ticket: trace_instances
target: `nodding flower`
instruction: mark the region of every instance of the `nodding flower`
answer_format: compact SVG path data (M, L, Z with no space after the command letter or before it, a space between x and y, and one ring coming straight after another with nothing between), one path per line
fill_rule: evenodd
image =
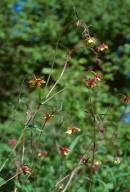
M114 159L114 164L120 164L121 160L119 156L115 156Z
M80 129L74 126L72 126L64 133L71 134L76 131L80 131Z
M30 174L32 172L30 168L25 164L22 166L22 170L24 174L25 175Z
M104 44L102 44L97 47L98 51L105 51L103 50L108 49L108 45L103 43Z
M95 78L99 81L101 80L101 75L99 74L95 74Z
M90 37L86 39L87 45L97 44L96 43L96 39L94 37Z
M125 103L130 103L130 97L126 96L121 100Z
M94 163L94 165L98 165L97 166L101 165L101 161L99 160L95 160Z
M105 128L101 126L99 126L99 130L102 134L103 133L105 132Z
M49 121L51 117L55 117L54 116L53 114L48 114L44 117L44 121L47 122Z
M11 146L15 146L17 142L15 139L11 139L10 138L9 143Z
M85 156L83 156L82 159L82 161L84 164L88 162L89 158Z
M41 78L39 78L34 75L32 77L33 79L29 81L28 80L29 85L31 88L36 87L40 87L41 85L46 83L46 81L45 81Z
M62 153L62 154L66 156L66 154L67 156L70 150L66 147L64 147L64 149L63 147L61 151Z
M38 153L38 156L46 156L48 154L47 151L42 151Z

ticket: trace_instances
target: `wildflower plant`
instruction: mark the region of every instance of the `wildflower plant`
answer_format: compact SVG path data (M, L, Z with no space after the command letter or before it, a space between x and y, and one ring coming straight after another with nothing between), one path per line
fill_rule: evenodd
M91 34L89 28L84 21L83 21L78 17L74 22L75 26L75 30L80 27L82 31L80 41L68 50L63 67L59 68L60 74L56 81L51 84L51 78L54 67L54 62L52 65L52 69L48 77L46 76L43 78L39 77L34 74L27 74L22 83L18 101L16 105L8 128L11 128L15 120L17 113L21 106L25 109L24 117L19 120L21 124L18 136L16 139L12 137L9 141L10 151L2 164L1 163L0 172L4 171L12 158L14 162L12 168L15 174L9 178L4 178L4 175L0 176L4 179L0 185L1 187L12 181L15 192L19 188L24 189L24 183L29 183L32 179L37 190L37 177L47 177L49 181L50 173L42 173L40 167L45 166L50 167L47 165L51 162L50 166L53 167L53 159L56 159L58 163L56 167L51 171L57 173L53 183L49 183L48 192L61 191L63 192L71 190L71 186L80 178L85 176L88 179L84 179L85 189L89 192L94 190L93 186L95 185L95 175L105 163L101 155L98 156L98 150L100 152L100 146L105 145L113 148L113 160L110 161L112 165L117 165L122 161L118 154L118 150L115 143L118 138L118 127L116 123L111 121L111 115L109 112L113 104L104 107L103 112L99 115L96 103L96 97L93 96L97 93L100 86L105 83L103 76L100 71L96 71L97 65L100 69L101 61L101 53L110 48L106 43L102 42ZM66 92L73 87L75 88L78 82L82 88L84 86L85 94L90 103L88 108L81 109L84 113L86 115L84 121L89 125L90 129L88 130L78 125L78 121L73 122L74 117L66 111L64 110L64 106L63 102L59 107L56 102L59 100L60 103L62 93ZM89 50L95 61L95 68L91 69L87 65L87 70L82 73L78 79L73 79L73 72L72 75L72 81L67 82L66 86L60 89L58 86L67 71L68 66L72 55L82 48ZM29 98L24 102L22 103L20 99L24 92L24 88L25 83L30 92ZM121 94L123 97L122 102L125 104L129 103L130 99L127 95ZM73 153L73 164L68 165ZM108 131L111 124L112 130ZM75 92L70 97L72 97L77 93ZM33 87L34 93L31 92ZM105 134L109 131L109 135ZM107 146L105 150L107 153ZM58 47L59 39L57 45Z

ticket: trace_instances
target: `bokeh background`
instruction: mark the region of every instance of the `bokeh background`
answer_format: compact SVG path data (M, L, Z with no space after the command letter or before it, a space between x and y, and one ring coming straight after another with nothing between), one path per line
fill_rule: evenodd
M16 105L21 87L21 83L27 74L33 73L44 78L46 81L50 72L52 64L54 63L54 67L47 91L56 80L61 72L68 51L83 38L83 28L77 27L75 22L76 18L74 6L80 18L89 26L90 34L109 45L109 49L102 53L100 66L97 64L95 57L92 52L83 48L75 51L72 55L65 73L54 92L55 93L80 77L83 72L90 68L103 75L103 83L91 93L91 99L98 113L104 113L111 104L109 121L113 122L108 124L108 139L111 134L113 125L117 127L119 137L116 143L118 153L122 160L120 165L116 166L112 163L114 155L114 148L107 143L101 145L98 150L97 154L97 158L103 161L101 168L94 176L93 188L92 192L105 191L119 191L126 192L130 191L130 165L130 105L122 103L120 94L124 94L130 96L130 0L83 0L79 1L61 0L4 0L0 2L0 96L1 100L0 105L0 130L2 140L0 150L0 165L5 160L11 149L9 142L10 139L17 139L22 128L26 113L27 105L33 105L29 103L35 98L36 92L27 85L28 78L24 81L22 93L20 96L21 104L9 129L7 128L12 117L12 114ZM70 116L75 125L79 127L83 130L82 134L66 138L63 134L70 123L69 118L65 117L63 129L59 129L57 133L57 128L59 125L60 117L56 117L52 123L48 127L48 134L46 132L42 141L47 151L51 151L55 141L54 136L64 146L70 146L71 150L71 155L64 160L57 154L53 152L44 160L40 158L34 168L38 171L36 178L32 176L30 180L25 180L23 175L17 183L18 191L33 191L35 180L37 192L44 191L49 191L53 188L57 181L73 168L75 161L83 153L86 142L91 140L92 128L92 123L89 117L85 111L91 110L92 104L89 99L88 93L84 85L83 80L67 90L48 102L48 105L58 108L62 107ZM89 176L86 168L81 177L76 179L72 183L70 191L74 191L85 192ZM15 174L14 160L12 157L2 172L2 178L8 178ZM0 189L0 191L13 191L14 181L12 181ZM27 153L26 162L30 165L29 147ZM36 124L40 127L41 116L38 116ZM52 108L46 105L45 110L51 112ZM58 38L59 40L58 48L55 54Z

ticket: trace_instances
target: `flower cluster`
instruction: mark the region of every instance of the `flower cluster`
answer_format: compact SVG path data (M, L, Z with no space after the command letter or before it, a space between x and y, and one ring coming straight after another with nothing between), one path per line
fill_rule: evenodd
M92 88L96 87L98 83L101 79L101 75L100 74L96 74L96 72L93 78L91 78L87 79L85 83L88 88Z
M88 37L86 40L88 46L95 44L100 40L98 40L94 37ZM105 51L103 50L108 49L108 45L104 43L101 44L97 47L98 51Z
M78 131L79 133L80 129L74 126L69 127L71 128L67 128L69 129L64 133L71 134L76 131ZM69 151L70 151L67 147L63 147L61 150L61 153L66 156L67 154L68 156Z
M93 51L96 57L96 60L99 65L100 63L100 54L99 53L103 51L108 49L108 45L104 43L101 44L100 40L94 37L91 37L87 28L85 31L85 37L88 37L84 39L86 40L85 41L88 47L89 48ZM92 46L95 45L96 49L93 49ZM100 44L99 45L99 46L96 45Z

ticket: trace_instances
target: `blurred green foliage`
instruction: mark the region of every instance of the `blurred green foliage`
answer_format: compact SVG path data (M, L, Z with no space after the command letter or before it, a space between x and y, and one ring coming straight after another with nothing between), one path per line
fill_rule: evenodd
M1 112L3 119L7 117L9 112L9 101L14 95L18 95L20 84L26 74L34 72L39 75L48 75L54 57L54 53L57 41L60 35L60 40L55 63L55 69L61 69L63 65L67 51L73 47L79 40L83 39L82 33L84 29L76 27L74 20L76 19L73 9L73 5L77 10L79 15L86 23L89 27L91 34L109 45L109 49L106 54L102 54L102 62L100 66L95 65L95 58L90 52L83 49L77 56L73 54L69 65L70 65L76 68L74 76L78 76L82 70L87 70L91 66L103 72L105 78L110 87L110 91L115 93L118 88L121 92L127 88L129 84L129 79L127 79L127 75L130 68L129 62L130 44L130 30L128 26L130 23L128 15L130 12L129 0L122 1L98 0L88 1L86 4L85 0L78 4L76 1L62 1L58 2L53 0L41 2L42 1L24 1L20 4L18 1L12 1L6 0L0 3L0 20L1 24L0 33L0 42L1 46L0 53L1 56L0 61L0 78L1 84L0 88L2 101ZM68 27L64 28L69 22L73 23ZM54 76L61 71L55 70ZM17 5L21 5L21 9Z
M0 30L0 74L1 120L1 135L5 134L1 147L0 163L1 165L11 150L8 141L13 138L17 140L26 120L26 116L27 104L35 111L41 95L45 96L52 85L59 76L63 67L67 53L75 44L84 39L83 34L83 27L76 27L76 17L72 6L75 7L80 17L89 27L91 35L98 38L103 42L107 43L109 47L107 51L102 53L100 66L96 63L96 59L92 52L87 50L85 46L83 48L75 50L69 60L69 63L64 75L57 87L53 92L54 93L69 85L68 89L62 92L47 103L43 109L50 114L55 109L62 108L64 112L64 122L61 127L61 118L60 114L56 114L54 118L47 126L41 142L36 150L33 159L30 144L31 132L33 136L33 141L37 143L37 134L42 126L42 114L38 115L34 123L37 129L28 127L27 135L28 141L25 159L26 163L31 165L36 172L28 180L22 175L16 185L20 191L32 191L36 181L37 192L48 191L55 186L57 182L73 169L80 156L84 153L86 143L90 142L93 134L92 128L93 124L91 119L87 112L91 112L92 108L92 103L96 113L102 114L106 113L110 104L109 115L105 118L113 123L108 124L107 137L111 137L113 125L118 126L119 138L116 142L119 155L123 158L121 164L117 166L113 165L114 147L106 143L100 143L95 157L103 162L99 171L94 174L92 192L97 191L112 191L116 192L120 191L124 192L130 190L129 167L130 160L129 159L130 150L129 143L129 129L130 123L124 121L124 111L128 110L124 104L121 104L121 97L116 95L120 93L129 94L130 84L130 78L127 77L130 72L130 65L129 61L130 53L130 18L130 0L118 0L114 1L108 0L75 1L71 1L41 0L20 1L14 0L5 0L0 2L0 21L1 25ZM39 90L30 91L27 85L28 78L24 81L22 93L20 97L21 102L12 124L7 129L18 99L18 95L21 88L21 83L26 74L34 73L39 76L44 76L45 81L49 76L53 62L54 66L48 88L43 91L43 93ZM83 72L92 68L98 73L102 74L103 80L94 90L89 92L85 86ZM71 184L71 192L85 192L87 187L89 178L89 171L86 165L83 168L81 176L74 179ZM16 168L13 162L17 159L10 158L10 160L2 173L1 177L6 179L15 174ZM57 151L53 149L56 140L62 146L67 146L71 148L71 154L64 158L59 155ZM69 136L63 134L70 125L70 119L66 112L71 116L74 125L82 129L81 134L76 134ZM44 148L50 153L47 158L37 157L38 152ZM0 191L9 191L14 185L13 181L0 188ZM19 152L18 159L21 159ZM75 84L69 86L72 82ZM91 93L91 99L88 95ZM58 46L56 50L57 42Z

